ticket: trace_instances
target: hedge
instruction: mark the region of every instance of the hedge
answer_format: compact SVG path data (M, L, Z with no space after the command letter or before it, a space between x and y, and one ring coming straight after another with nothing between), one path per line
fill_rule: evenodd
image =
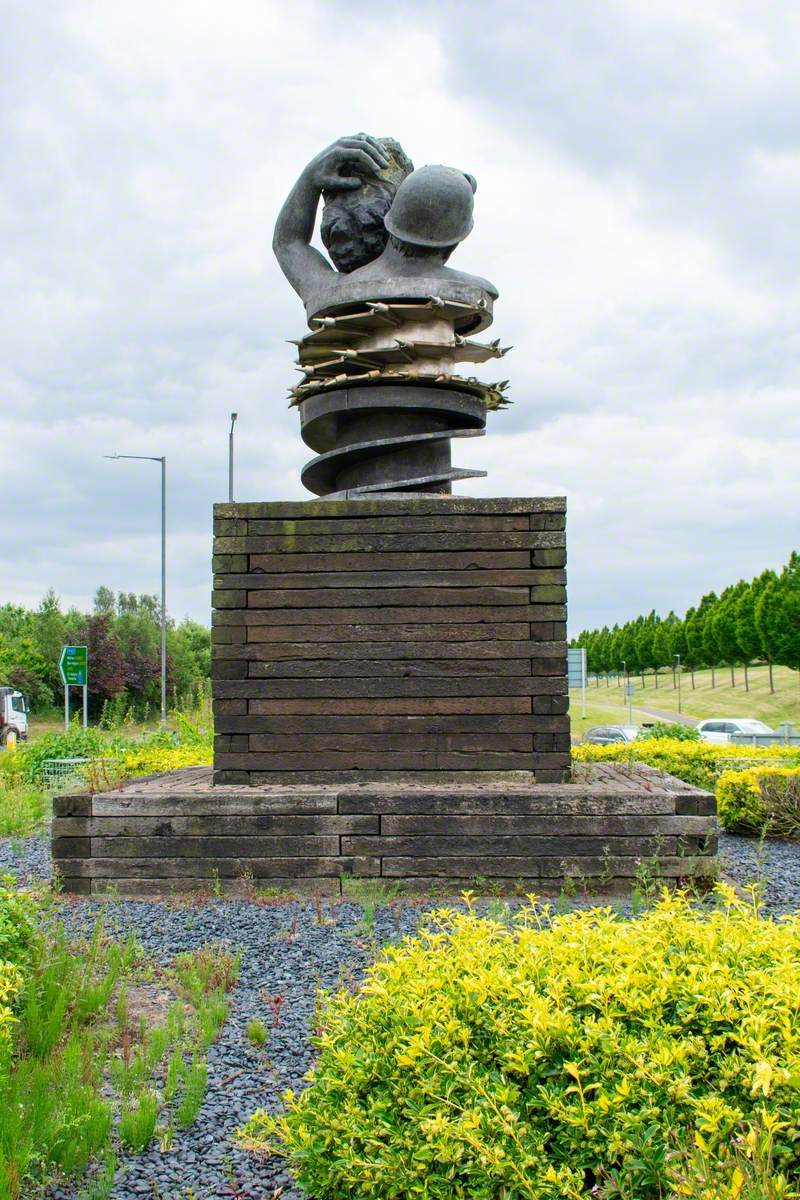
M778 837L793 838L800 837L800 767L766 767L723 772L717 784L718 815L723 826L729 832L749 834L768 833Z
M800 913L779 921L764 919L726 885L717 885L718 907L702 912L681 893L668 895L638 919L625 920L609 908L558 915L535 904L500 918L481 918L471 909L437 911L419 934L385 950L355 994L345 989L322 1006L318 1060L303 1094L285 1093L283 1116L259 1110L238 1133L252 1149L286 1154L299 1185L318 1200L398 1200L414 1196L421 1200L554 1200L592 1196L604 1200L658 1200L680 1196L744 1197L742 1183L757 1167L748 1149L767 1133L769 1144L755 1197L798 1196L787 1184L800 1176ZM713 1191L681 1182L703 1174L699 1155L713 1165Z
M773 763L791 765L800 764L800 752L797 748L783 746L755 747L661 738L636 740L632 743L615 743L608 745L581 743L572 748L573 759L578 762L623 762L633 764L639 762L654 767L696 786L713 791L719 777L727 770L745 770L755 765Z

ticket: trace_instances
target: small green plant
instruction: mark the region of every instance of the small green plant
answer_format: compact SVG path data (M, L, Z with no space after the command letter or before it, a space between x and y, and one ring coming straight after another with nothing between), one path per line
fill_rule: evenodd
M105 1154L97 1171L93 1174L86 1187L79 1194L78 1200L110 1200L116 1178L117 1162L116 1155L110 1151Z
M267 1042L269 1035L269 1030L263 1021L258 1018L253 1018L248 1022L246 1031L248 1039L255 1047L260 1048Z
M165 1102L170 1104L176 1096L182 1076L184 1062L183 1053L180 1046L175 1046L169 1058L164 1079L163 1093Z
M399 893L399 883L391 884L385 880L366 877L354 877L344 875L340 876L343 896L361 907L363 912L362 925L365 930L374 931L377 910L381 907L388 907Z
M662 869L662 850L663 840L658 835L655 839L655 846L653 854L649 857L638 862L634 877L634 883L631 895L631 901L634 912L640 912L648 905L653 903L663 886Z
M561 863L562 879L559 895L560 900L571 902L576 897L578 889L577 878L576 874L571 870L569 864L563 859Z
M222 989L207 995L198 1006L196 1014L198 1029L196 1037L196 1042L199 1048L204 1050L216 1040L229 1012L229 1004Z
M610 848L607 844L602 847L601 868L598 878L598 886L603 893L607 892L614 878L614 868Z
M174 1137L174 1126L171 1119L165 1125L158 1127L156 1132L159 1140L159 1149L161 1153L168 1153L172 1148Z
M142 1153L154 1138L159 1106L158 1094L151 1090L144 1090L136 1100L123 1106L119 1124L119 1134L122 1144L134 1153Z
M211 993L230 990L236 981L241 963L241 954L235 955L223 947L207 945L198 950L181 954L176 958L173 973L173 985L178 994L184 996L196 1006L201 1004L205 996Z
M181 1128L188 1128L194 1124L202 1106L205 1095L207 1079L207 1068L205 1059L195 1056L188 1065L184 1064L182 1075L183 1086L181 1098L176 1114L176 1123Z

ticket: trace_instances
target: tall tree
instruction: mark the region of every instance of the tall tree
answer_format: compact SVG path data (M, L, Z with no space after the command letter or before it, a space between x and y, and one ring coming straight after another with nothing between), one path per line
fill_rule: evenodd
M638 666L641 677L642 688L645 688L645 671L654 669L654 652L653 647L656 623L658 619L654 611L652 611L639 622L635 636L638 659Z
M672 668L674 686L673 634L677 619L675 612L670 612L668 616L657 624L654 636L654 657L657 682L658 678L658 671L662 668L667 669Z
M690 671L692 691L696 689L695 671L702 665L703 659L702 628L703 620L696 608L689 608L686 613L683 624L685 643L685 663Z
M736 632L736 617L738 601L748 589L748 585L744 580L724 590L710 617L713 635L720 661L728 665L730 669L732 689L736 686L735 673L735 666L741 659L741 649Z
M672 657L673 675L673 688L677 687L676 680L676 668L682 670L690 665L686 635L686 623L676 617L670 628L670 652Z
M771 694L775 692L773 666L781 661L781 632L782 608L780 592L781 585L777 576L768 581L757 597L755 608L755 621L759 639L769 668L769 685Z
M749 665L756 659L768 660L756 621L756 610L759 598L764 589L777 576L773 570L766 570L753 580L737 600L735 611L735 634L739 646L744 669L745 690L749 692ZM770 664L770 687L773 692L772 669Z
M705 595L701 600L698 610L698 615L701 621L701 637L704 656L704 660L711 670L712 680L712 690L716 685L716 677L715 670L720 660L719 655L719 649L714 632L713 623L713 613L718 601L716 593L712 592Z
M776 661L794 670L800 670L800 555L794 551L779 577L776 590L777 600L775 615L774 648Z

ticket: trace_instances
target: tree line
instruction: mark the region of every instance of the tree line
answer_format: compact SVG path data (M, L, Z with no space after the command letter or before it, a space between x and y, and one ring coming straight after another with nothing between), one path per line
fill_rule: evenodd
M26 695L34 712L46 712L62 701L63 689L58 667L62 647L68 644L87 645L89 653L89 706L94 717L111 706L118 716L130 710L138 719L158 710L160 702L161 641L159 600L151 594L115 593L107 587L97 588L91 613L72 608L63 612L58 596L50 589L35 610L12 604L0 605L0 683L16 687ZM167 692L172 702L182 702L210 680L210 630L188 618L179 623L167 619Z
M697 669L711 669L712 687L716 685L716 670L729 669L732 687L736 685L736 668L743 670L745 690L749 689L748 667L756 663L768 664L770 690L774 692L773 665L782 665L800 671L800 554L794 551L781 571L766 570L750 581L741 580L718 594L709 592L681 618L672 612L662 619L654 610L624 624L582 632L570 645L586 648L589 674L654 674L656 687L661 670L688 669L693 688Z

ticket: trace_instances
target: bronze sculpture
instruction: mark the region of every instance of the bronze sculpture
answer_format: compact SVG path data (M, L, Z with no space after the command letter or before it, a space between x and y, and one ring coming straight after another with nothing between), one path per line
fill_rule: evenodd
M273 247L286 277L304 301L311 333L297 342L303 381L292 390L293 402L300 406L303 440L321 453L302 470L303 483L317 494L345 498L374 493L450 493L452 480L486 473L451 468L450 438L482 435L487 408L504 407L506 382L490 384L456 374L456 364L501 357L508 348L473 341L466 335L488 327L497 290L489 281L447 267L449 256L471 230L475 179L451 167L426 166L416 170L396 141L360 134L338 140L307 164L277 218ZM334 266L311 244L320 198L324 200L321 234Z

